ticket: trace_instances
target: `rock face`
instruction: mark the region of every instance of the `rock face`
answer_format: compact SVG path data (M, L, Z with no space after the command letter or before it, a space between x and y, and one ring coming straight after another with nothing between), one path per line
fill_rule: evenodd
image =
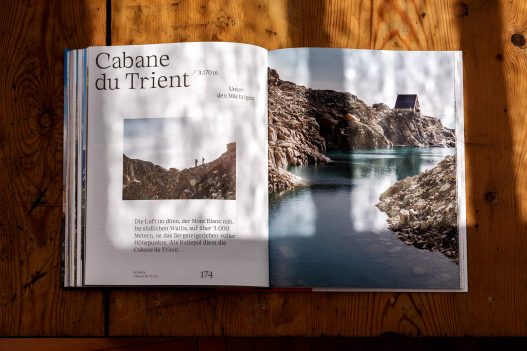
M327 150L350 150L360 148L378 148L402 146L429 147L455 147L455 130L444 127L439 119L411 112L402 112L390 109L387 105L381 103L369 106L352 94L330 90L314 90L280 79L276 70L268 69L268 103L269 113L268 117L269 153L269 192L282 191L292 186L305 183L297 178L291 181L292 175L284 169L290 165L302 165L330 161L323 153Z
M376 206L388 216L387 221L390 229L395 232L397 237L407 244L423 249L441 252L454 261L458 262L458 237L457 214L456 177L456 160L454 156L447 156L437 166L418 175L400 180L385 191L380 197L380 201Z
M236 143L229 143L227 147L227 151L214 161L182 170L171 168L167 170L150 162L137 159L131 159L123 154L123 200L146 200L169 199L219 199L236 200Z
M455 133L454 129L444 127L439 119L434 117L424 116L411 112L405 112L393 111L390 113L386 114L379 124L382 128L385 136L391 142L393 146L439 147L455 147Z
M282 191L294 186L305 184L302 179L284 169L289 165L302 165L320 162L328 162L329 158L322 154L326 149L325 141L320 132L320 128L315 118L307 113L310 107L307 95L308 89L290 82L280 80L275 70L269 70L268 79L268 139L269 147L268 152L269 192Z
M134 181L142 181L146 175L154 171L156 166L151 162L128 158L126 155L123 155L123 185L128 185Z

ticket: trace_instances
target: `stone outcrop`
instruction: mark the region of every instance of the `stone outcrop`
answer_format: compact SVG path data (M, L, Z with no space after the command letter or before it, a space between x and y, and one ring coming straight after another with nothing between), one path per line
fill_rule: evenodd
M330 90L314 90L280 79L276 70L268 69L268 103L269 113L268 117L269 153L269 191L282 191L292 186L305 183L298 179L291 181L292 175L285 169L290 165L302 165L330 161L323 153L328 150L349 150L361 148L379 148L404 146L427 147L455 147L455 130L444 127L439 119L411 112L402 112L391 109L386 105L381 103L369 106L350 92L341 92Z
M393 146L437 147L455 147L455 133L454 129L444 127L438 118L426 116L411 112L405 112L393 111L384 116L379 123L383 130L384 134Z
M269 70L268 81L268 139L269 147L268 152L269 192L282 191L294 186L306 184L302 179L285 170L290 165L302 165L320 162L328 162L329 158L322 153L326 150L324 138L320 135L320 128L315 118L307 114L309 107L309 101L307 95L307 89L290 82L280 80L275 70Z
M282 191L298 186L304 186L309 184L302 178L297 176L292 173L285 170L281 168L272 166L269 162L268 174L269 184L269 192L278 192Z
M156 166L151 162L128 158L126 155L123 155L123 185L128 185L134 181L143 181L144 177L155 170Z
M388 216L387 221L390 229L395 232L396 236L405 243L423 249L427 249L431 251L439 251L456 262L458 261L458 241L456 179L456 156L448 156L433 168L413 177L408 177L397 182L380 195L379 202L376 206Z
M236 199L236 143L229 143L227 147L227 151L214 161L182 170L171 168L167 170L150 162L137 159L131 159L123 154L123 200L188 199L225 199L232 200Z

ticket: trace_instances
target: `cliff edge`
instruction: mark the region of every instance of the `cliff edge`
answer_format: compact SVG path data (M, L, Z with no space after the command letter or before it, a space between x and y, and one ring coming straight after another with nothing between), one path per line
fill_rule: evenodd
M285 169L291 165L302 165L331 161L324 153L329 150L350 150L364 148L408 147L455 147L455 133L453 129L444 127L439 119L409 111L394 110L382 103L369 106L356 96L346 92L310 89L281 79L275 70L268 69L268 84L269 188L270 192L285 190L293 186L305 184L302 179L293 175Z

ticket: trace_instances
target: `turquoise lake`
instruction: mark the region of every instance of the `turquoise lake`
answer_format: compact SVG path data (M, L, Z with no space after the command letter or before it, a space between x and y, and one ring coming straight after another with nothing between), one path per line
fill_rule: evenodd
M270 221L270 273L271 285L277 287L337 287L410 289L459 288L459 266L440 253L423 250L405 244L396 238L393 232L387 228L386 215L375 207L380 194L397 181L433 167L447 155L455 154L455 148L393 148L389 149L373 149L326 153L334 162L324 164L290 167L289 171L309 181L312 185L277 194L271 194L269 211Z

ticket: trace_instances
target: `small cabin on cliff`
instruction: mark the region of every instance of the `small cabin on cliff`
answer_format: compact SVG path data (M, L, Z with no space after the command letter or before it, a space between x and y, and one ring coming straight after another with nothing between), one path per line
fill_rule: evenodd
M420 111L420 107L417 94L398 94L397 98L395 103L394 110L405 111L411 111L415 113L419 113Z

